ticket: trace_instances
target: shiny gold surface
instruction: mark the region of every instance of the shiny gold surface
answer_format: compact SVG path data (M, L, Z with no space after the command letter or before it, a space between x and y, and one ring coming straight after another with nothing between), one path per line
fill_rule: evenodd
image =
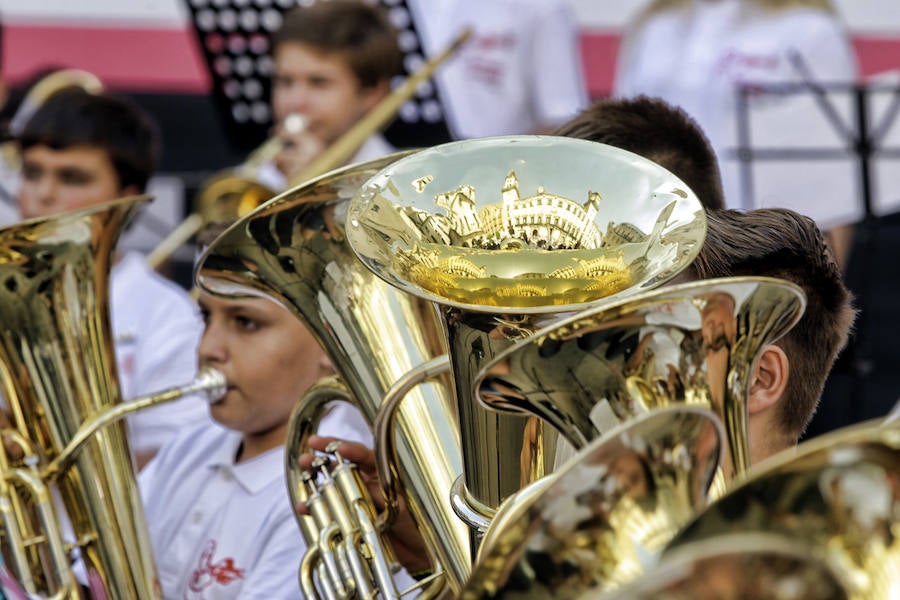
M197 284L212 293L228 295L250 293L274 298L302 319L323 345L362 413L371 421L376 420L385 392L408 371L446 352L446 344L435 307L384 283L363 266L348 245L344 231L347 202L369 177L406 154L401 153L337 170L291 190L261 206L217 238L200 259L196 275ZM399 406L396 418L397 468L411 513L452 590L459 590L471 567L466 529L450 510L448 490L461 471L458 425L449 397L449 380L420 384ZM287 459L289 490L295 502L307 500L307 488L296 460L325 407L320 395L306 398L293 414ZM310 518L306 517L305 534L317 530Z
M775 533L799 543L805 554L825 561L835 573L850 598L861 600L883 600L900 597L900 423L884 426L875 422L851 427L820 436L768 459L753 468L745 480L703 511L671 542L665 553L679 551L683 546L729 533L746 535Z
M420 152L387 168L367 183L351 207L350 242L365 263L390 283L435 302L475 311L545 313L548 307L571 310L583 309L591 302L652 288L675 275L695 258L705 233L705 217L696 197L679 179L658 165L633 154L603 144L550 136L524 136L480 139L446 144Z
M672 406L639 416L593 441L556 472L542 492L520 507L485 548L460 598L579 597L614 589L638 577L656 558L664 546L704 502L719 461L723 432L715 414L700 407Z
M610 593L598 597L602 600L743 600L747 599L770 600L842 600L848 597L835 573L824 562L808 554L803 546L787 537L768 535L725 534L719 537L684 546L679 552L666 556L662 563L637 582Z
M556 427L574 448L580 448L625 420L659 407L680 403L695 404L713 409L727 427L729 453L735 457L739 474L749 466L747 398L754 362L762 348L787 332L803 314L806 298L797 286L777 279L745 277L703 281L656 289L614 304L588 310L541 330L528 340L501 352L477 374L475 386L481 401L491 409L521 411L536 415Z
M83 443L70 468L63 468L51 479L42 477L43 464L59 456L84 425L120 400L109 322L108 279L113 250L123 228L146 198L141 196L49 218L29 220L0 230L0 376L14 429L5 431L25 449L25 458L18 461L0 451L2 506L6 549L19 571L16 575L31 592L75 599L78 593L65 554L49 486L55 483L69 518L94 592L113 599L158 597L158 583L123 422L114 423ZM33 522L31 511L38 510L40 524Z
M350 204L347 237L362 261L389 284L438 305L446 325L461 428L465 483L454 495L458 513L475 527L490 518L503 501L552 470L555 435L539 418L491 413L474 402L472 384L476 372L499 351L530 335L565 311L583 310L598 301L609 301L656 286L675 275L696 256L705 235L705 215L699 201L683 183L661 167L634 154L600 144L560 137L522 136L457 142L428 149L392 164L369 180Z

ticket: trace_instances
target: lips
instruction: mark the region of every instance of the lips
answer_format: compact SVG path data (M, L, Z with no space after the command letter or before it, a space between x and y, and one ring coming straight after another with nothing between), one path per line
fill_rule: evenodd
M213 406L222 404L229 395L233 391L237 390L236 386L230 384L226 386L225 393L220 398L210 404Z

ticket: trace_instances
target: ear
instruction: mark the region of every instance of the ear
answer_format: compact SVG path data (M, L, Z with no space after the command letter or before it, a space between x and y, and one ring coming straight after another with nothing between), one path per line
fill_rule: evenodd
M789 360L783 349L776 345L770 344L763 349L757 364L751 380L748 409L751 415L762 412L776 405L782 399L789 377Z

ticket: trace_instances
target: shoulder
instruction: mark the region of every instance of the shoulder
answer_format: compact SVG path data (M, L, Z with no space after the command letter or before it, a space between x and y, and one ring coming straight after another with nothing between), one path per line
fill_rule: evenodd
M116 264L111 273L111 285L114 294L118 292L131 297L137 298L145 294L153 294L154 298L164 298L172 302L186 306L194 306L187 290L153 270L147 265L145 257L138 252L129 252Z
M392 153L397 149L389 143L381 134L374 134L365 140L351 160L353 163L377 159Z
M143 323L145 327L155 327L164 322L168 326L182 328L189 324L192 330L200 330L201 325L196 304L188 292L181 286L150 269L144 256L138 253L128 253L114 268L110 276L111 301L114 319L120 318L137 326Z
M514 15L518 22L529 19L563 18L570 19L574 24L574 14L569 4L560 0L500 0L506 7L509 12Z

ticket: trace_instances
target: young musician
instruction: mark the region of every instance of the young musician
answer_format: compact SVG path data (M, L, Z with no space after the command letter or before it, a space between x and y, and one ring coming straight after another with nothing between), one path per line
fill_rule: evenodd
M334 143L389 94L391 79L399 73L401 57L396 31L380 9L361 0L329 0L304 4L285 13L282 25L273 37L274 78L272 88L272 108L276 124L275 135L283 141L283 148L273 162L263 165L259 179L274 189L281 190L320 154ZM377 158L394 150L378 132L371 132L358 141L359 147L346 164Z
M155 167L159 146L156 128L151 119L130 101L106 94L91 94L79 88L66 88L48 98L25 125L20 141L23 168L17 202L23 218L42 217L106 202L122 197L142 193ZM194 356L201 328L194 304L185 290L149 269L143 256L132 251L118 257L110 276L111 320L121 392L126 399L185 384L192 380L196 372ZM130 443L138 465L142 466L180 426L207 420L206 407L196 398L184 399L128 416Z
M290 412L309 386L332 369L316 339L292 313L270 299L243 297L223 299L200 292L199 303L205 327L197 353L199 365L215 367L227 376L227 395L208 408L214 422L185 429L146 466L139 479L164 598L299 598L297 571L306 548L287 493L284 466L284 447ZM339 404L322 421L320 430L361 441L370 440L369 428L345 405Z
M795 444L815 410L819 395L835 358L845 343L855 315L850 294L844 285L840 272L819 230L811 219L785 209L760 209L744 213L731 210L708 211L709 224L707 238L699 256L679 280L684 281L744 275L779 277L799 285L807 295L807 308L803 317L785 337L763 349L750 383L748 408L751 459L754 464ZM408 520L399 520L391 531L398 556L411 573L428 569L428 563L421 540ZM379 502L374 455L371 450L357 443L343 442L338 449L342 456L357 463L369 483L373 498ZM315 436L309 440L310 449L323 451L335 438ZM311 456L301 458L302 464L309 464Z
M807 298L806 310L796 325L782 338L764 349L759 358L749 392L751 462L755 463L796 444L815 412L828 375L837 356L846 343L856 315L851 294L845 285L839 268L821 232L812 219L787 209L758 209L746 212L731 210L709 211L707 238L699 255L685 273L685 277L699 280L737 276L766 276L784 279L801 286Z

